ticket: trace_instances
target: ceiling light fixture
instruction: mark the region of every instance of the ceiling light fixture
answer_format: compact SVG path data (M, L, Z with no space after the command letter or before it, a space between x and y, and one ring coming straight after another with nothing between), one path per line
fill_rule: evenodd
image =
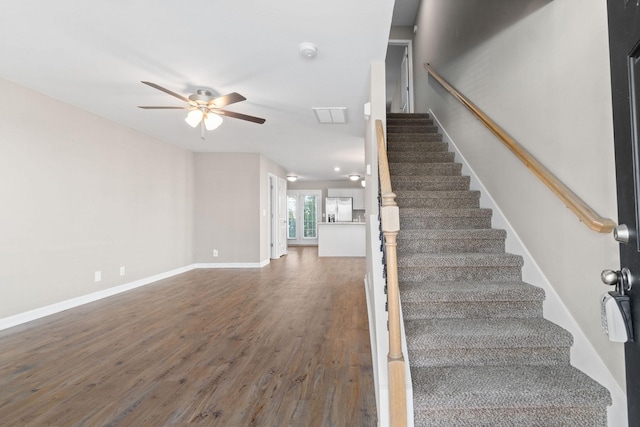
M207 111L207 107L201 106L190 111L185 119L185 120L191 127L196 128L199 124L201 127L201 137L204 141L204 134L205 128L210 131L215 129L221 125L223 121L222 117L215 113Z
M198 126L202 120L204 116L204 112L198 109L194 109L188 113L186 118L185 119L185 120L190 126L194 128Z
M317 55L317 48L314 44L306 42L305 43L301 43L299 46L299 52L303 57L311 59L316 57Z
M295 182L296 181L298 177L294 175L288 175L287 178L287 180L291 182Z
M215 129L221 125L223 121L222 117L220 115L213 113L207 113L209 114L204 114L204 124L206 128L206 129L210 131Z
M358 181L360 179L360 175L352 174L353 175L349 175L349 179L352 181Z

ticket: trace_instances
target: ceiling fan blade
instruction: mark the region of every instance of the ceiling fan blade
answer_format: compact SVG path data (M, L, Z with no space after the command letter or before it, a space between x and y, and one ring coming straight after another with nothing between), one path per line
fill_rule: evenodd
M217 114L219 114L225 116L244 120L260 124L262 124L266 121L265 119L247 115L235 112L222 110L212 110Z
M220 108L228 105L246 100L245 97L235 92L228 94L214 99L209 102L209 106L216 107Z
M184 96L167 89L154 83L146 81L141 81L142 83L159 90L175 97L187 103L191 104L194 103Z
M145 109L188 109L191 107L183 107L165 106L138 106L138 108Z

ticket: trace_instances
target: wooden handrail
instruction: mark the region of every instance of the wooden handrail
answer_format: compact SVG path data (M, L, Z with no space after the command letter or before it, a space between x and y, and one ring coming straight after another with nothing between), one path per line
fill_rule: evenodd
M399 230L399 209L395 201L396 196L392 191L383 125L380 120L376 120L376 130L378 149L378 162L380 185L382 198L381 215L381 227L385 239L386 257L389 343L388 363L389 385L389 399L390 427L405 427L407 423L406 389L405 382L405 365L401 342L400 314L397 264L397 237Z
M430 64L423 64L429 74L460 102L512 151L532 172L535 176L539 178L578 218L582 222L590 229L600 233L610 233L617 225L612 219L604 218L599 215L536 159L523 147L473 103L445 80Z

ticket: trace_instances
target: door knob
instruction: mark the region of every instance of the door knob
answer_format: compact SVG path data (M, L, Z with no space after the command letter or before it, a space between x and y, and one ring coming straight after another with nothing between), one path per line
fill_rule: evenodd
M618 274L616 271L610 270L604 270L601 274L601 278L602 282L606 285L612 286L617 284L619 281Z
M622 294L632 288L632 276L629 269L625 267L619 271L607 270L602 271L601 276L602 282L606 285L612 286L616 286L616 289Z

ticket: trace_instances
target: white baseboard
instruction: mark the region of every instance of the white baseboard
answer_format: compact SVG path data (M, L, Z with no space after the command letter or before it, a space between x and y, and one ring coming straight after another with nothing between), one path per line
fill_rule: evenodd
M4 318L0 319L0 330L2 330L57 313L121 293L167 278L198 268L193 264L138 280L125 284L95 292L28 311Z
M183 273L200 268L260 268L269 264L269 259L258 263L199 263L193 264L155 275L128 283L81 296L49 305L0 319L0 330L6 329L16 326L73 308L105 298L140 287Z
M507 250L512 253L520 255L524 258L523 280L544 289L546 296L543 307L543 317L547 319L569 331L574 336L574 343L571 349L571 364L597 381L610 391L613 403L608 409L608 420L609 426L622 426L627 425L627 404L626 393L619 385L557 293L516 232L459 150L455 143L431 110L430 114L438 128L443 135L443 140L448 143L455 153L456 160L463 164L462 171L463 175L470 175L472 188L480 191L482 195L481 200L482 207L493 209L492 223L494 227L506 230L507 234Z
M195 268L212 269L236 268L240 269L251 268L261 268L269 264L271 260L267 259L257 263L200 263L194 264Z

